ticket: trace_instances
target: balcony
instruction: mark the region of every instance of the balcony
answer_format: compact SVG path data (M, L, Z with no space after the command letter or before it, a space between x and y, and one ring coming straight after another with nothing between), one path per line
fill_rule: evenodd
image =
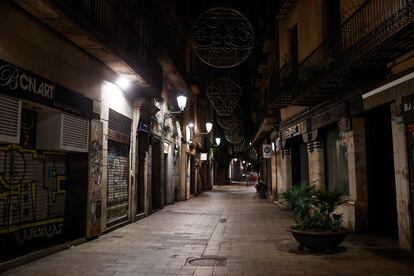
M152 32L148 28L148 21L140 11L138 2L124 0L117 3L110 0L74 0L70 1L62 0L46 0L36 1L14 0L18 5L48 25L96 58L100 60L118 74L130 76L138 86L152 90L161 90L161 67L157 61L153 46L157 43L147 34ZM144 18L133 18L139 16Z
M161 12L156 24L157 25L159 41L158 46L160 54L159 60L163 68L163 71L167 73L167 78L180 90L189 92L188 84L189 85L194 82L189 68L186 67L187 56L189 49L187 46L188 36L187 31L187 27L183 18L186 16L184 12L186 3L182 2L180 7L175 11L176 5L175 1L165 1L159 5Z
M280 84L277 91L272 91L275 95L271 106L278 107L283 107L291 104L308 106L316 104L337 95L339 91L352 84L372 78L379 74L383 75L386 70L386 64L398 57L408 52L414 48L414 0L372 0L364 3L355 13L342 23L339 29L335 32L309 55L298 65L297 70L293 70L291 65L285 65L280 71Z

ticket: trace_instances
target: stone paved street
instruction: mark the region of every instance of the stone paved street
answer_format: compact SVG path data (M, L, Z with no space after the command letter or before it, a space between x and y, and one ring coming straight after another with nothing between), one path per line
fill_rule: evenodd
M348 249L344 252L330 255L301 252L296 249L297 244L286 230L286 226L292 222L289 212L280 210L273 204L266 200L258 199L253 189L234 185L202 194L187 201L174 204L142 220L111 232L91 241L6 272L5 275L414 275L414 259L411 254L387 247L388 243L384 240L376 241L370 237L350 236L343 245ZM185 263L189 257L198 257L202 255L219 255L227 258L227 266L205 267L195 267Z

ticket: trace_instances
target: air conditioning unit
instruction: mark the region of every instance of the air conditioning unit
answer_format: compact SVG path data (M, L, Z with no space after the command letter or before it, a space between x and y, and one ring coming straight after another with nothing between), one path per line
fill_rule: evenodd
M36 145L37 149L52 150L60 150L78 152L88 152L89 130L89 120L69 114L56 111L49 111L47 112L42 112L38 114L37 126Z
M21 114L22 104L21 100L1 95L0 96L0 143L14 143L18 144L20 141L20 134Z

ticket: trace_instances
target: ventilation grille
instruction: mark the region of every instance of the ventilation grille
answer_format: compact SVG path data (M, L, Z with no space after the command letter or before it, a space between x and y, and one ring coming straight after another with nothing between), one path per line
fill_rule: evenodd
M109 115L108 128L112 130L116 131L128 137L129 139L131 132L131 119L111 109L109 109Z
M85 119L80 118L64 113L62 119L62 139L61 141L62 149L79 151L84 152L88 152L88 147L89 121Z
M9 143L19 143L20 137L20 123L21 105L21 101L17 99L7 97L0 95L0 142Z

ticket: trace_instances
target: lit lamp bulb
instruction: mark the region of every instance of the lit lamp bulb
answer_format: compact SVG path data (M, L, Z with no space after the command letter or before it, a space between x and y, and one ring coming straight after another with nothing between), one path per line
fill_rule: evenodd
M131 84L130 80L124 77L121 77L116 80L116 82L117 86L122 89L127 89L129 88Z
M182 111L185 109L187 100L187 97L183 95L181 95L177 97L177 101L179 109Z
M222 138L215 138L215 139L217 146L220 145L221 139Z
M207 133L209 133L212 129L213 124L209 122L208 121L205 125Z

